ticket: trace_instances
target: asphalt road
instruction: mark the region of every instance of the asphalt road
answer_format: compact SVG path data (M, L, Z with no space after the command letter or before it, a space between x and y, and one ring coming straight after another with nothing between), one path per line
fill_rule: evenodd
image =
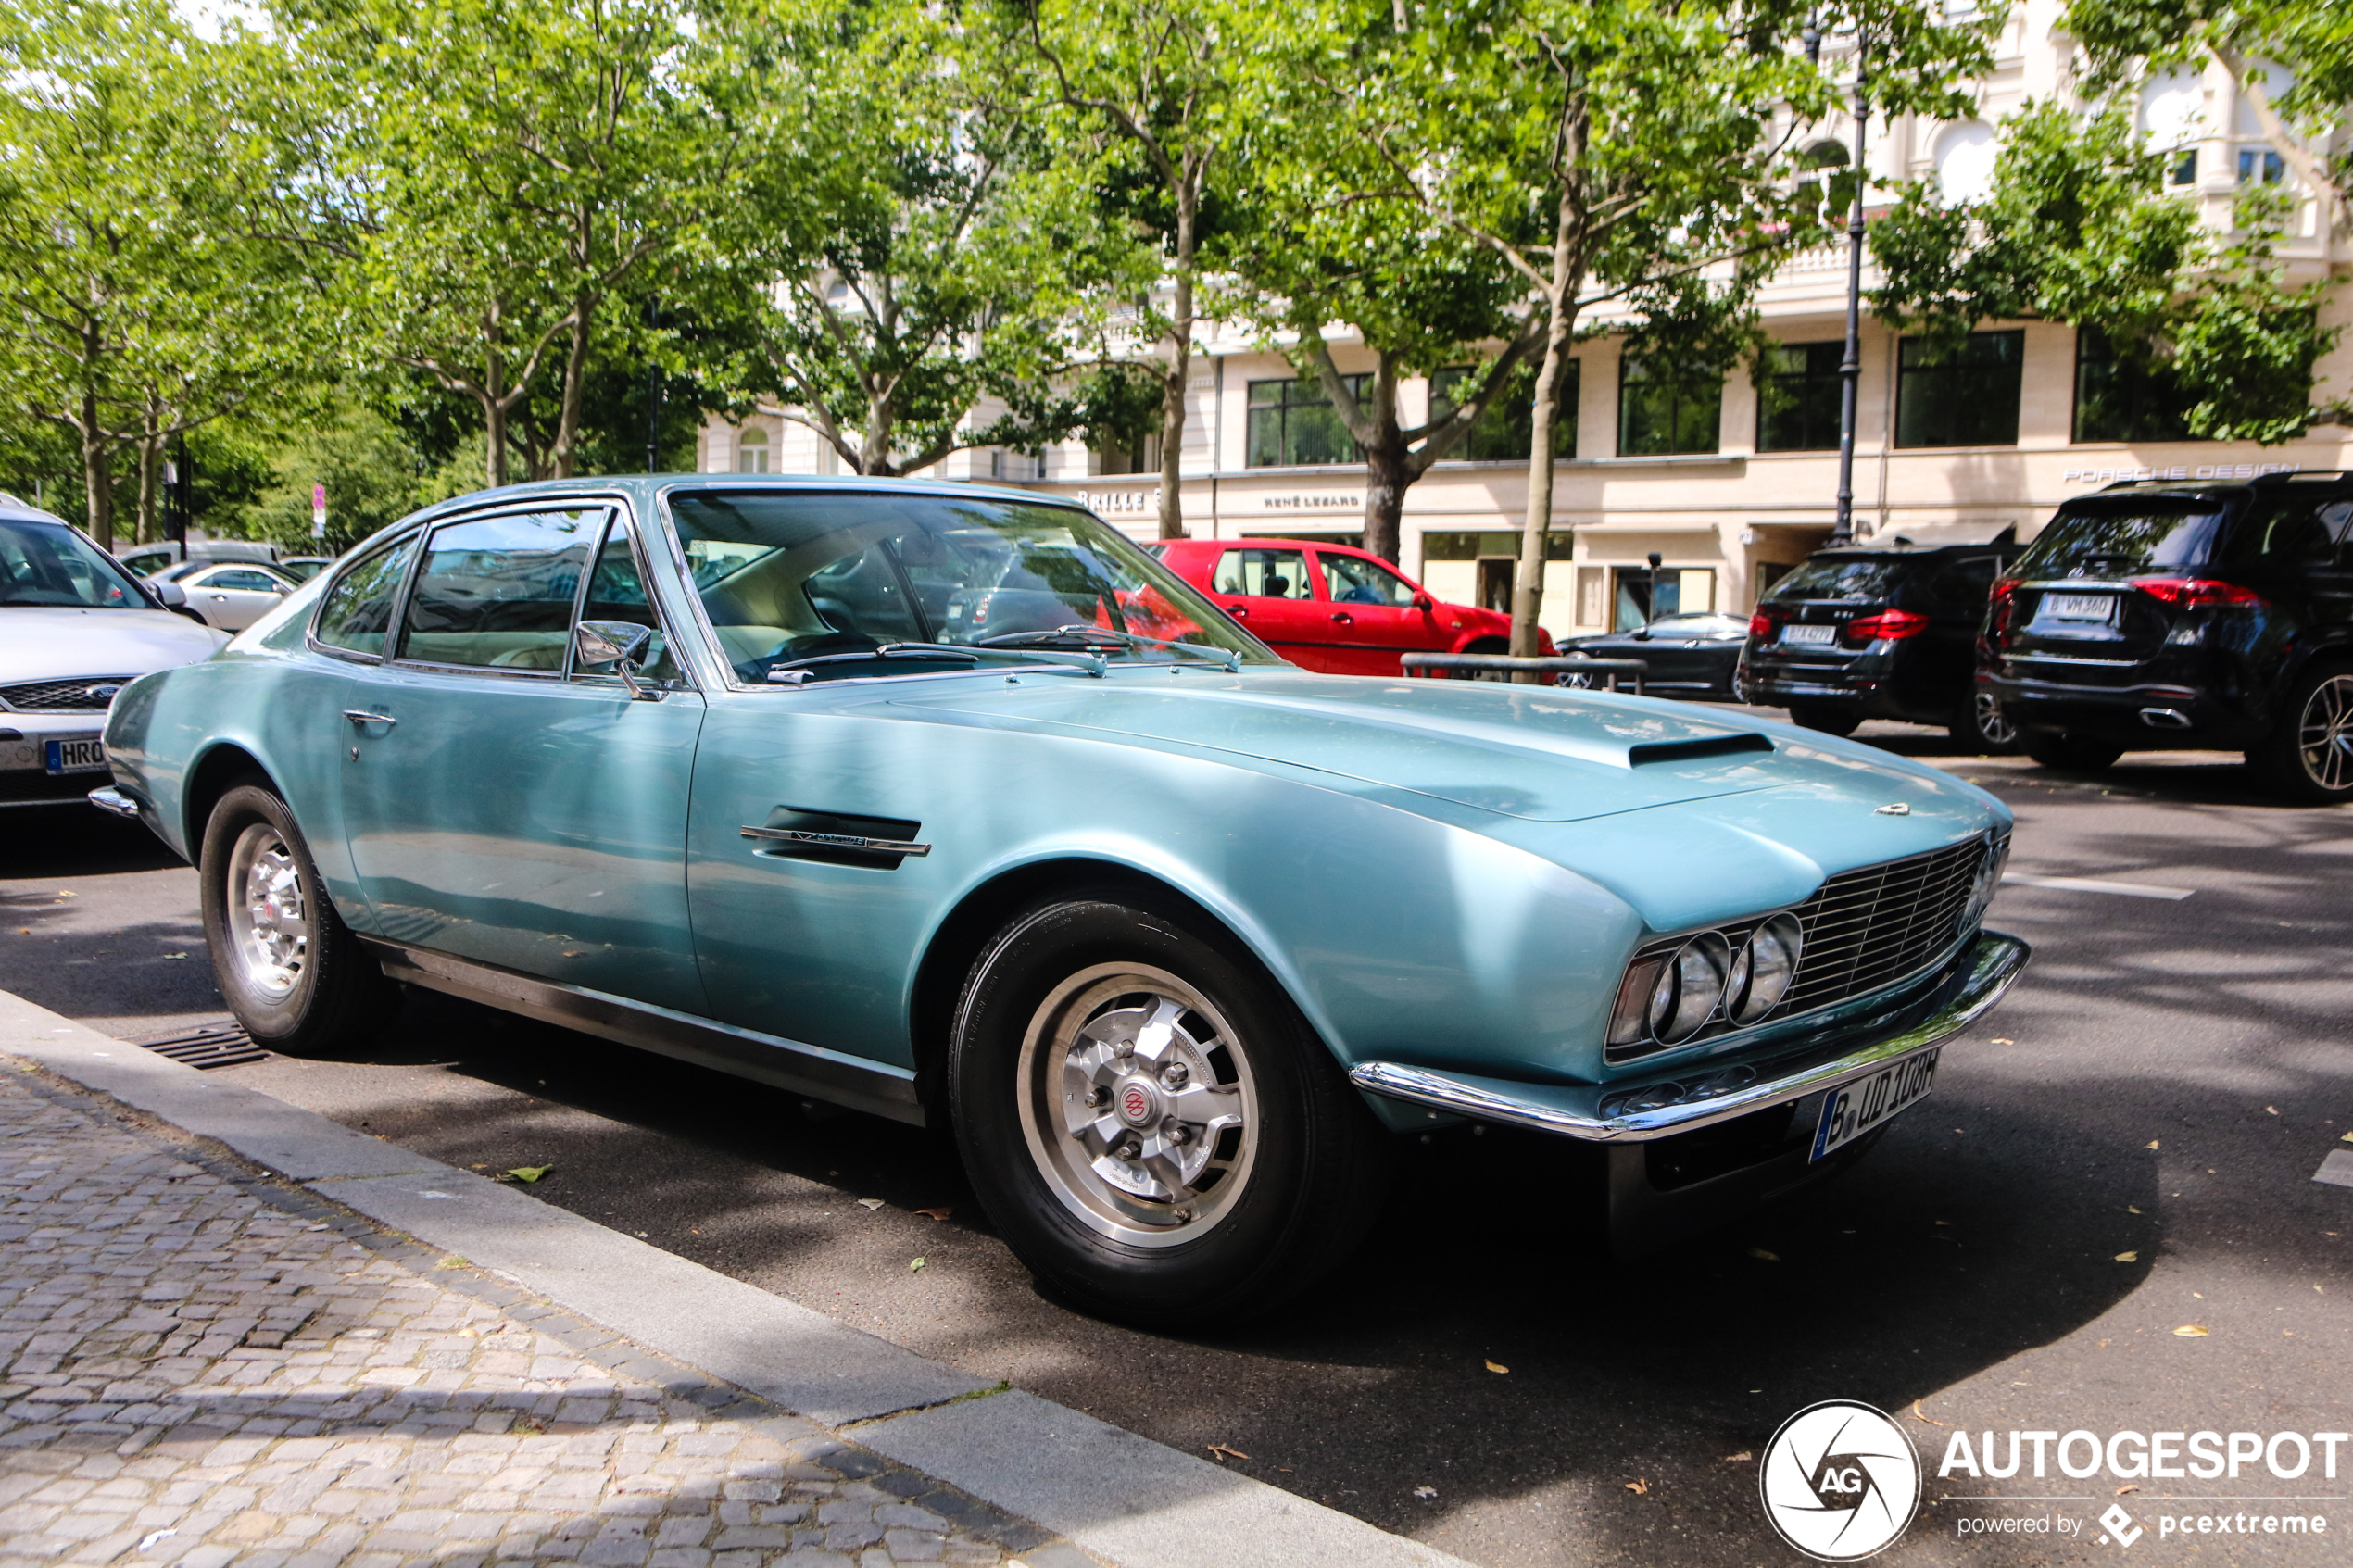
M2278 808L2253 792L2233 760L2179 754L2137 758L2096 779L1953 755L1933 733L1875 725L1881 743L1930 758L1994 789L2019 812L2013 873L2188 890L2184 899L2013 884L1996 900L1994 923L2034 943L2036 961L2006 1005L1947 1049L1932 1098L1905 1115L1856 1173L1730 1229L1637 1264L1612 1262L1596 1242L1594 1193L1576 1152L1531 1136L1455 1134L1413 1148L1375 1238L1343 1272L1275 1322L1149 1336L1083 1317L1045 1297L994 1237L937 1138L440 997L412 997L376 1046L329 1060L271 1059L224 1074L437 1158L488 1172L552 1164L534 1194L935 1356L1201 1453L1483 1564L1795 1562L1761 1517L1755 1459L1784 1419L1820 1399L1863 1399L1900 1416L1929 1464L1928 1503L1889 1562L2046 1562L2113 1555L2093 1517L2119 1501L2147 1529L2133 1556L2341 1563L2353 1525L2353 1446L2293 1482L2253 1469L2218 1483L1935 1476L1953 1431L2345 1431L2353 1418L2353 1190L2310 1179L2353 1123L2352 812ZM12 813L0 822L0 986L128 1039L225 1018L198 927L195 876L131 827L90 814ZM2256 1509L2326 1515L2324 1537L2159 1537L2158 1513ZM1967 1518L2079 1521L2081 1536L1960 1534Z

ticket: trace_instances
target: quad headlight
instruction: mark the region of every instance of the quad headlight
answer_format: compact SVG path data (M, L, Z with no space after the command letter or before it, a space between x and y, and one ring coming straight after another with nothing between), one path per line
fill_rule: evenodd
M1713 930L1688 937L1674 948L1642 955L1627 971L1612 1016L1607 1043L1614 1047L1648 1043L1665 1047L1688 1042L1718 1018L1741 1027L1762 1022L1786 995L1795 976L1804 944L1802 926L1794 915L1785 912L1768 918L1736 939Z
M1786 995L1795 976L1804 944L1803 929L1795 915L1784 912L1766 921L1753 931L1735 957L1726 990L1725 1011L1730 1020L1743 1026L1761 1022Z

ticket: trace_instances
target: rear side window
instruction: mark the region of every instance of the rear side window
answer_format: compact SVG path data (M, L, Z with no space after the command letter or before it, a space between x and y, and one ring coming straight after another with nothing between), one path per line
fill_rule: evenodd
M560 671L565 663L574 607L591 548L607 514L601 509L503 515L447 524L434 531L409 602L399 657L433 663L519 671Z
M2015 573L2021 578L2122 577L2155 571L2196 569L2206 566L2213 557L2226 515L2216 503L2199 498L2130 497L2106 503L2078 503L2059 510L2019 563Z
M1905 565L1897 560L1881 558L1817 558L1801 564L1775 584L1770 596L1775 600L1832 599L1841 600L1884 600L1893 595L1901 579Z
M1304 551L1265 549L1228 549L1220 555L1212 584L1213 592L1247 596L1302 599L1314 597L1308 580Z
M416 550L418 536L414 534L357 561L330 587L321 608L312 636L321 645L371 657L381 657L398 590Z

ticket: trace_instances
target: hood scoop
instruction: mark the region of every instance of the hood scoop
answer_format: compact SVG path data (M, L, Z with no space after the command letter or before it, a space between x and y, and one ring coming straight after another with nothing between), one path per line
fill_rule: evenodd
M1774 748L1769 739L1760 733L1738 732L1717 735L1663 741L1632 743L1627 749L1627 765L1632 768L1750 752L1771 753Z

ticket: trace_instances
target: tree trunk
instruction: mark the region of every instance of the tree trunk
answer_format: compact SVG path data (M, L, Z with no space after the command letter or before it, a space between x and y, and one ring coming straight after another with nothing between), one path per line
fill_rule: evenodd
M1554 480L1554 436L1559 390L1574 337L1577 291L1584 270L1586 229L1581 195L1581 157L1588 128L1581 96L1573 93L1564 107L1562 124L1562 180L1552 253L1552 270L1543 302L1547 321L1543 353L1533 395L1527 508L1514 590L1510 652L1516 657L1541 656L1540 623ZM1535 674L1517 675L1522 684L1536 684Z
M1176 191L1177 212L1176 247L1171 333L1172 359L1164 384L1160 464L1159 536L1164 540L1185 537L1180 490L1183 439L1187 421L1191 334L1195 324L1193 271L1202 167L1189 155ZM1218 456L1212 454L1213 469Z
M84 393L80 433L86 495L86 530L99 547L111 553L114 547L113 527L114 510L111 468L112 446L99 424L94 393Z
M1382 352L1377 359L1371 422L1373 440L1362 444L1367 469L1364 515L1363 548L1395 565L1400 560L1402 544L1402 508L1407 488L1417 476L1411 471L1406 436L1396 411L1397 377L1390 357Z
M156 518L162 439L157 432L154 410L150 408L145 422L146 427L138 443L138 482L135 539L140 546L154 543L157 536Z
M501 396L486 396L482 399L485 414L486 457L485 463L486 488L494 489L505 486L508 462L508 421L509 405Z
M559 422L549 456L548 477L560 479L573 476L586 362L589 351L595 307L592 297L583 295L576 297L560 391Z

